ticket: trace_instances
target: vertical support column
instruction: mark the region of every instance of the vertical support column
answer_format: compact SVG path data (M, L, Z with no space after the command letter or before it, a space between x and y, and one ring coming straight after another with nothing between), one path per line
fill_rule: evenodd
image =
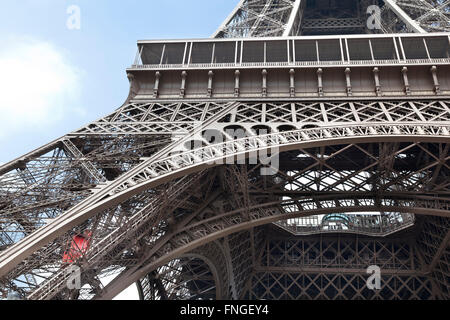
M137 51L136 54L135 60L134 62L134 66L141 65L143 65L142 58L142 53L144 46L142 45L143 46L139 46Z
M351 70L350 68L346 68L345 70L346 82L347 96L352 96L352 89L351 80L350 73L351 75Z
M369 45L371 56L371 58L373 62L375 61L373 48L372 43L372 42L369 38Z
M235 97L239 97L240 93L240 72L241 71L237 70L235 72L235 87L234 92L235 90L234 95Z
M187 52L189 44L190 43L186 42L185 45L183 56L183 58L182 63L184 67L186 64L186 60Z
M402 58L402 61L406 63L407 57L404 50L402 39L401 37L397 37L399 45Z
M403 67L401 71L403 76L403 79L405 90L406 95L410 95L411 94L410 89L409 81L407 73L408 72L408 68L407 67Z
M401 56L398 48L397 41L396 42L397 38L395 37L392 38L395 50L395 53L398 61L400 62L402 60L402 56Z
M268 70L264 69L262 71L262 97L267 97L267 71Z
M163 47L160 61L160 65L163 65L164 61L166 46L166 44L164 44Z
M290 69L289 73L290 75L290 97L295 97L295 71L294 69Z
M187 65L189 66L191 64L192 60L192 57L193 45L194 47L193 42L191 42L190 45L188 56Z
M214 74L212 70L208 72L208 84L207 95L209 98L212 97L213 89L213 80Z
M231 250L230 248L228 236L227 236L223 238L223 245L224 253L226 258L228 275L230 288L231 297L233 300L237 300L238 296L234 272L234 267L232 262L233 260L231 254Z
M432 66L430 70L431 73L433 78L434 90L436 94L440 94L440 86L439 81L437 75L437 68L436 66Z
M180 91L180 97L184 97L185 96L186 86L187 73L186 71L182 71L181 75L182 79L182 81Z
M292 59L292 61L295 65L296 61L296 45L295 40L292 40L292 55L293 53Z
M159 94L159 89L161 74L158 70L155 74L155 83L153 93L154 98L157 98Z
M214 60L215 57L216 45L214 42L213 46L211 58L211 64L214 64L215 60L214 62L215 58Z
M318 94L321 98L324 94L323 93L323 83L322 79L323 71L320 67L317 71L318 83Z
M350 53L348 45L348 40L349 39L345 38L345 51L347 59L347 62L350 63Z
M375 85L375 92L377 96L381 96L382 94L381 90L381 86L379 74L379 68L377 67L376 66L373 70Z

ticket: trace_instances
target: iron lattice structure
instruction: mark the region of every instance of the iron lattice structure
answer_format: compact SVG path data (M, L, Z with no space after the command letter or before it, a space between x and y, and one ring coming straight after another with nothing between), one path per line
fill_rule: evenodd
M135 282L142 299L450 299L450 155L450 105L449 2L444 0L379 1L361 0L242 0L212 38L203 40L139 41L136 62L127 70L131 91L125 103L110 114L0 167L0 287L5 296L12 293L23 299L110 299ZM375 264L382 270L382 289L368 290L366 269ZM72 265L81 268L81 289L68 289ZM377 5L379 28L372 28L366 22Z

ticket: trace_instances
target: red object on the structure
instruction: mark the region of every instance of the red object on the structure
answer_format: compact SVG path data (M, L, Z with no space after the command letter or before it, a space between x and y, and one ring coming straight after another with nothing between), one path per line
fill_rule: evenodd
M70 245L70 249L64 253L63 258L63 263L73 263L75 262L83 256L89 249L91 243L91 239L92 233L90 232L85 232L84 235L80 235L74 236L72 240Z

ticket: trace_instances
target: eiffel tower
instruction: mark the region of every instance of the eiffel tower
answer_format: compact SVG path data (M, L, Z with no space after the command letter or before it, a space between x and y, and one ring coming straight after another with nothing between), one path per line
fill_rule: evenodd
M108 115L0 167L0 292L20 299L112 299L135 282L141 299L450 299L450 54L450 0L242 0L211 38L158 41L139 41L136 59L127 72L131 90L124 104ZM379 285L368 286L370 275L379 276Z

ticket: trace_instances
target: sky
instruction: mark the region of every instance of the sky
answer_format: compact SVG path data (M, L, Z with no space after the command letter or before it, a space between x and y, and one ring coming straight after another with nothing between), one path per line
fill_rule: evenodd
M129 85L125 71L133 62L137 50L136 41L147 39L207 38L211 36L237 4L238 0L84 0L0 0L0 165L6 163L106 115L122 105L128 95ZM135 299L137 295L134 286L117 298L123 299Z
M233 9L238 0L95 0L1 0L0 8L0 165L16 158L102 117L122 105L128 94L129 86L125 71L133 62L137 49L136 40L148 39L208 38L216 30Z

